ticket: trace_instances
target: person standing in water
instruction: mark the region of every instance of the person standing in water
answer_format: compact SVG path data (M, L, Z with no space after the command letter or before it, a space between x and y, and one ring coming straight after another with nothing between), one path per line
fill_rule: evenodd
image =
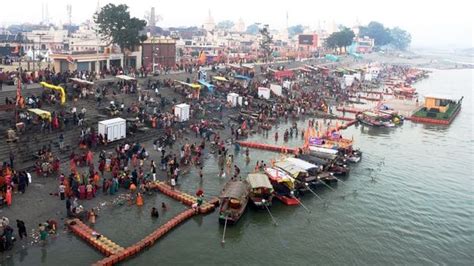
M157 209L154 207L153 207L151 211L151 217L153 218L157 218L159 217L159 213Z

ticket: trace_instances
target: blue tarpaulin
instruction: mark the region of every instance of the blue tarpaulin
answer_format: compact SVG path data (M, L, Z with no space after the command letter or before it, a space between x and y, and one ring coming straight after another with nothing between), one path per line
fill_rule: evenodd
M202 85L208 88L208 90L212 93L214 90L214 85L213 85L209 83L204 80L199 80L198 82Z
M246 76L240 75L235 75L234 78L236 79L240 79L250 81L251 79L251 78Z

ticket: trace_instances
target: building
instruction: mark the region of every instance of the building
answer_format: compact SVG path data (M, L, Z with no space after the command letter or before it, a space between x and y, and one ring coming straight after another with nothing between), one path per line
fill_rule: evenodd
M110 56L107 54L94 52L90 52L86 51L87 52L63 53L50 54L50 59L55 70L61 72L78 70L79 71L95 71L98 67L97 63L99 63L99 67L101 69L105 66L110 67Z
M104 70L113 67L123 67L125 61L124 54L117 49L106 48L103 52L91 51L87 51L67 52L50 54L49 57L55 70L63 72L66 71L95 71L98 69ZM131 52L127 52L127 61L129 66L136 68L141 68L142 64L142 50L138 49L137 51Z
M7 32L4 33L6 34L0 34L0 59L4 57L17 57L21 55L21 46L24 41L25 43L25 39L23 35L19 34L11 34Z
M203 25L203 28L208 31L212 31L214 30L216 25L215 24L214 20L211 14L211 11L209 10L208 15L208 17L205 21Z
M356 52L359 53L371 53L375 44L375 40L366 36L362 38L360 37L356 38L355 42L356 46Z
M30 32L25 32L25 35L28 40L28 42L24 44L24 51L32 51L34 50L38 51L61 51L65 49L65 45L67 45L67 41L68 31L66 30L57 30L50 26L49 30L34 30Z
M234 31L237 32L241 33L246 31L245 23L244 22L242 18L240 18L237 22L234 27Z
M176 63L176 40L170 38L150 37L142 44L142 48L143 66L149 69L152 69L153 65L157 66L170 67L174 67Z
M312 34L302 34L298 35L298 45L297 43L298 51L298 57L311 57L317 52L320 45L319 38L318 34L314 33L310 33Z

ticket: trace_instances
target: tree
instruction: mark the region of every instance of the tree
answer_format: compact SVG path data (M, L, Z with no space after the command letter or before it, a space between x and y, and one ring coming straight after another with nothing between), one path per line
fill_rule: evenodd
M249 25L246 30L246 33L254 35L258 34L259 30L259 28L258 24L254 23L254 24Z
M353 40L355 36L354 32L350 29L346 27L345 27L339 32L338 45L340 47L346 47L352 44Z
M96 30L103 40L107 41L110 45L113 43L119 45L123 52L126 60L127 56L126 50L134 51L136 46L140 44L146 39L146 35L142 35L140 32L146 27L146 21L133 17L131 17L127 5L121 4L117 6L109 3L100 10L100 12L94 15L94 20L98 27Z
M337 48L337 42L336 40L337 36L337 32L333 33L327 37L325 41L324 46L329 49L333 49Z
M359 35L362 36L367 36L374 39L376 47L377 46L382 46L390 43L391 39L390 31L389 29L384 27L385 26L381 23L373 21L369 23L367 27L360 27L360 31Z
M340 48L344 48L352 44L353 40L355 36L354 32L350 29L346 27L343 27L339 32L335 32L333 33L326 39L325 46L330 49Z
M400 50L406 50L409 45L410 45L411 41L411 37L410 33L398 27L396 27L390 30L391 40L391 44L396 48Z
M262 37L261 38L260 47L263 51L265 60L266 61L268 62L273 52L273 48L272 50L271 45L273 42L273 36L270 35L269 25L263 25L265 26L261 29L259 29L259 31Z
M300 34L304 32L304 28L300 23L299 25L295 25L288 28L288 33L290 37L292 37L296 35Z
M229 30L233 28L231 27L234 27L235 23L229 20L225 20L223 21L222 21L217 24L216 28L224 30Z

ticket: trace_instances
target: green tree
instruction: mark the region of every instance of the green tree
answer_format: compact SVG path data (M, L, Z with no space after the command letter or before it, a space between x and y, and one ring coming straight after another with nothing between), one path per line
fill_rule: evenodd
M410 44L411 42L411 37L410 33L398 27L396 27L390 30L391 40L391 44L396 48L400 50L406 50Z
M261 29L259 29L261 36L260 48L262 49L264 56L266 62L268 62L273 52L273 50L271 47L271 46L273 42L273 37L270 33L269 26L267 25L263 25L265 26Z
M304 32L304 28L300 23L299 25L295 25L288 28L288 33L290 37L292 37L296 35L300 34Z
M94 15L94 20L98 27L96 30L103 40L107 41L110 44L114 43L120 46L124 55L125 61L125 65L128 65L126 50L132 51L146 39L146 35L141 34L146 25L146 21L131 16L127 5L121 4L116 6L116 5L110 3L105 6L99 12Z
M350 29L346 27L342 27L340 31L332 33L326 40L325 43L325 47L330 48L328 49L343 48L350 46L355 36L354 32Z
M353 40L355 36L354 32L350 29L346 27L344 27L340 32L339 30L338 46L341 47L346 47L352 44Z
M336 42L337 35L336 33L332 33L331 35L327 37L325 41L324 46L329 49L336 49L337 47L337 40Z
M235 23L229 20L225 20L220 22L219 22L216 27L216 28L225 30L229 30L233 28L231 27L234 27Z
M391 42L391 38L390 31L387 27L386 29L383 24L378 22L373 21L369 23L367 27L360 27L360 31L359 35L362 36L367 36L374 39L375 41L375 45L378 46L382 46L390 43Z

